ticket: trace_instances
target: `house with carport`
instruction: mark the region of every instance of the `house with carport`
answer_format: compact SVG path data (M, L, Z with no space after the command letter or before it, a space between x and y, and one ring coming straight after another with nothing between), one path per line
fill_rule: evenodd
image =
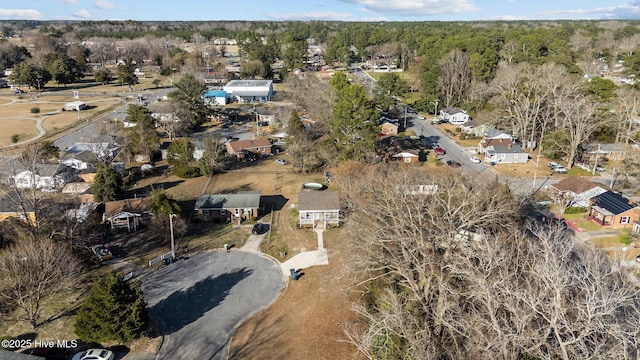
M298 194L299 227L304 227L325 228L328 226L339 226L339 220L340 204L338 192L334 191L303 189Z
M197 217L203 220L209 221L230 222L237 225L246 220L252 220L257 218L259 214L261 196L259 191L244 191L230 194L216 194L202 195L197 198L194 208Z
M146 196L140 198L132 198L115 201L110 201L105 203L105 211L102 218L103 222L109 224L111 229L127 229L128 232L137 231L141 226L149 223L153 214L149 209L149 200Z

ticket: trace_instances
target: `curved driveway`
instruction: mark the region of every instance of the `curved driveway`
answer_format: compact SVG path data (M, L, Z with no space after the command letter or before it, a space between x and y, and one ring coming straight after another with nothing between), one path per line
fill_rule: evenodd
M261 255L238 251L217 251L198 254L170 265L154 273L145 279L142 286L154 327L165 339L156 359L226 359L230 340L234 330L247 318L267 307L280 295L285 283L282 271L276 262Z

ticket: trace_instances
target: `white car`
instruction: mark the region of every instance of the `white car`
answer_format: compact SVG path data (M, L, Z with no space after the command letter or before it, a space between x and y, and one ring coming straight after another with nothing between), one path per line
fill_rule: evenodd
M113 352L109 350L103 349L90 349L85 351L77 353L72 357L72 360L113 360L115 356Z
M421 115L420 116L419 114L418 119L423 120L427 119L424 117L426 116Z
M479 163L482 161L479 158L473 155L471 156L470 157L470 161L474 163Z
M275 160L276 163L282 165L287 165L288 162L286 160L282 159L279 159Z

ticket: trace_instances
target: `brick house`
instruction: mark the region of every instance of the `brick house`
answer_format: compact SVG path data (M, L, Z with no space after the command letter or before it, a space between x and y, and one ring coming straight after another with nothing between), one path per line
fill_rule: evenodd
M231 141L226 143L226 149L229 156L235 156L237 160L243 160L247 159L251 160L259 157L268 156L273 154L272 145L270 141L266 138L258 138L258 139Z
M630 228L634 222L640 219L640 207L629 199L621 194L611 191L607 191L590 199L589 215L594 221L603 226L609 226L612 228Z
M257 218L259 214L260 202L260 192L256 191L245 191L232 194L220 194L202 195L197 198L194 210L199 218L203 220L226 222L232 221L235 225L244 220L251 220Z

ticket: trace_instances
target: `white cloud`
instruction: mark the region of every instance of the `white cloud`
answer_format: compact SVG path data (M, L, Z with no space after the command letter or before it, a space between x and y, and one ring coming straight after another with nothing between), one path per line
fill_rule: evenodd
M386 0L340 0L340 1L363 6L365 10L389 15L408 16L417 16L447 14L475 12L482 9L472 2L474 0L396 0L392 1Z
M487 20L504 21L514 21L525 20L529 20L530 18L525 16L505 15L500 15L502 16L493 17Z
M116 9L116 5L112 2L107 0L96 0L93 5L97 8L104 10L111 10Z
M43 18L42 14L39 11L31 9L4 9L0 8L0 18L5 19L10 19L33 20L38 20Z
M267 15L272 19L279 20L323 20L346 21L352 17L352 15L347 13L343 13L320 11L309 11L311 12L299 13L292 13L286 14L280 13L272 13Z
M64 0L62 1L68 4L77 4L77 0Z
M590 15L591 18L620 19L635 19L640 18L640 1L631 1L633 2L625 3L620 5L595 8L591 9L581 9L583 8L564 10L541 12L540 14L545 16L559 18L585 18Z
M91 17L90 13L86 10L84 9L80 9L72 14L75 18L88 19L92 18Z

